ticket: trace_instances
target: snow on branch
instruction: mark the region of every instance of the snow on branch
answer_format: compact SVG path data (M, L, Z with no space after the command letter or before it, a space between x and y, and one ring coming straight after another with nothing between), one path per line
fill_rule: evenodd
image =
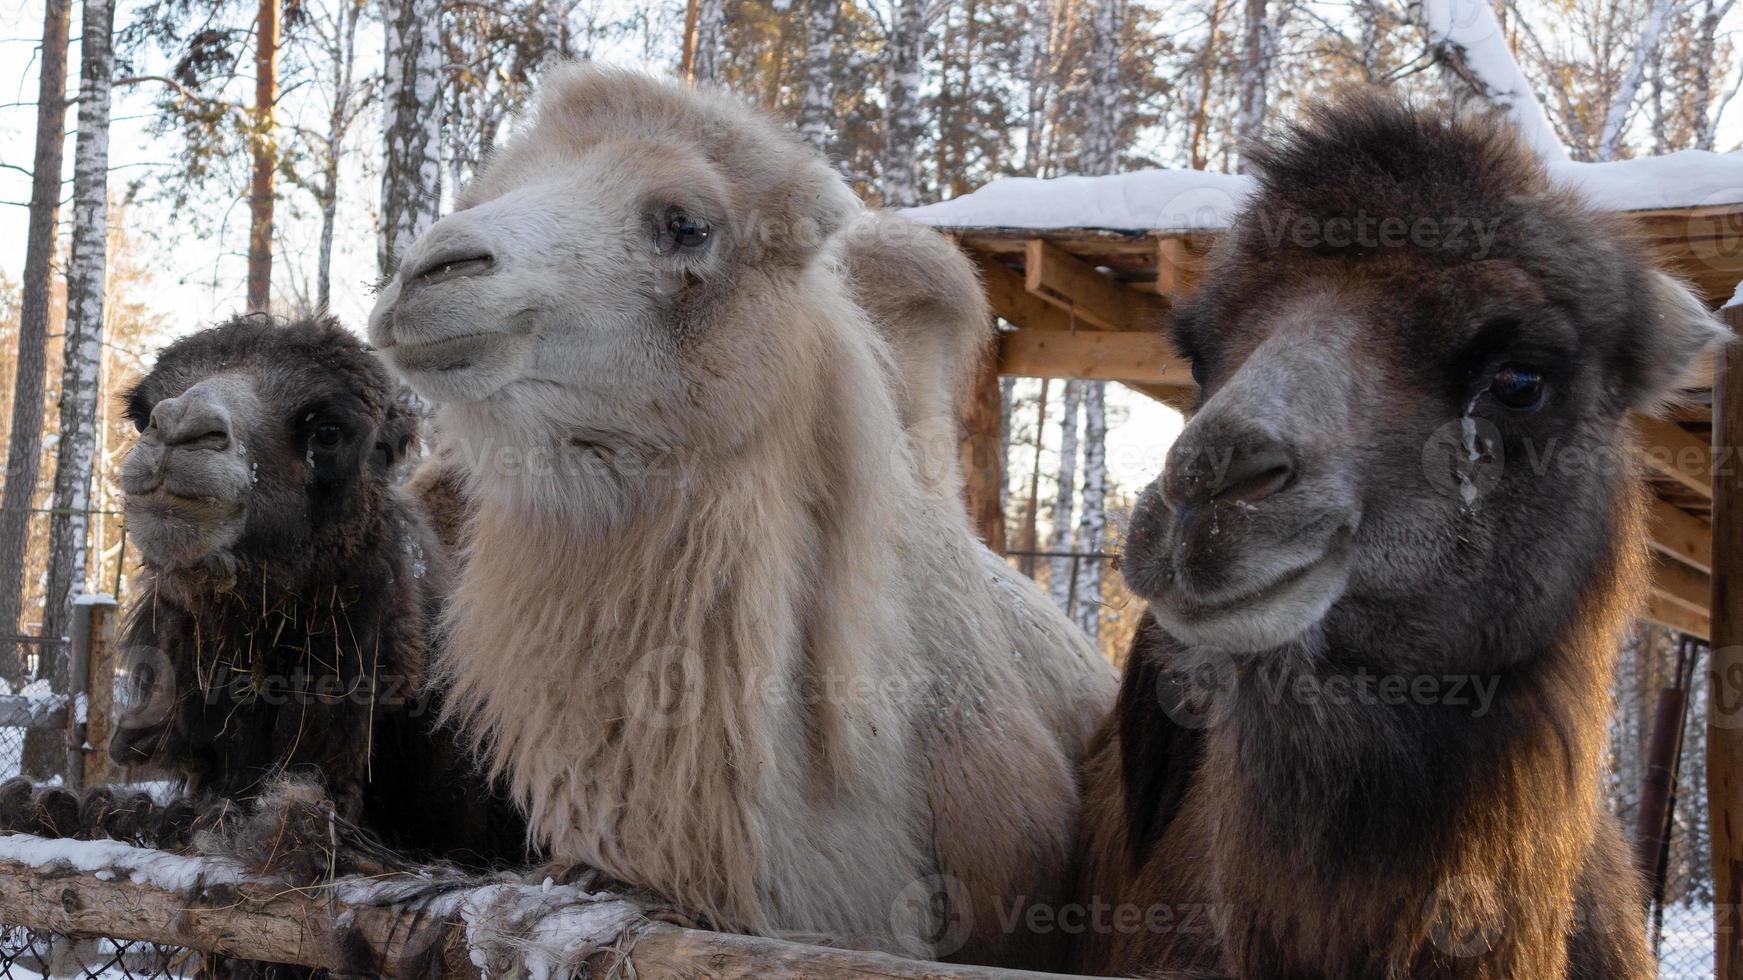
M691 929L656 920L658 911L632 899L568 886L521 884L504 876L459 878L400 875L384 878L342 878L312 888L252 877L232 859L178 855L109 841L52 840L22 835L0 836L0 923L76 937L105 937L178 946L231 957L299 965L343 974L426 975L438 961L444 976L519 976L534 980L561 980L590 965L618 975L648 978L706 975L717 980L782 980L881 977L890 980L1043 980L1054 975L904 960L893 956Z
M1489 0L1416 0L1413 9L1438 62L1464 80L1474 91L1512 115L1523 136L1546 162L1567 161L1568 152L1558 139L1543 108L1513 54Z

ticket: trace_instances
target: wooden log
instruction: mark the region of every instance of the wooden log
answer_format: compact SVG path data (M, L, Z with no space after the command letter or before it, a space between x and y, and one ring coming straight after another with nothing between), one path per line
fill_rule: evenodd
M990 254L974 253L990 306L995 315L1024 330L1071 332L1073 325L1070 315L1058 307L1028 292L1023 276Z
M407 903L429 884L419 879L343 879L317 887L294 887L249 879L234 862L215 858L186 857L109 842L52 841L12 834L0 837L0 922L78 938L105 937L183 947L232 957L297 965L343 973L362 971L390 977L404 975L405 956L423 937L418 928L466 909L473 922L502 919L514 928L496 947L474 946L462 922L453 923L436 945L446 961L473 976L472 954L489 963L506 952L560 962L576 950L599 949L604 962L620 959L643 979L708 977L712 980L826 980L850 977L879 977L891 980L1061 980L1058 975L907 960L886 954L820 947L771 939L700 931L621 914L613 902L593 902L575 888L508 884L497 878ZM589 934L600 922L611 923L609 936Z
M1717 980L1743 980L1743 931L1735 917L1743 907L1743 469L1733 465L1720 467L1713 480L1711 648L1707 754L1711 860L1715 916L1716 972ZM1715 455L1723 459L1743 443L1743 352L1734 343L1720 353L1715 378L1713 444ZM1724 318L1734 331L1743 332L1743 308L1725 309Z

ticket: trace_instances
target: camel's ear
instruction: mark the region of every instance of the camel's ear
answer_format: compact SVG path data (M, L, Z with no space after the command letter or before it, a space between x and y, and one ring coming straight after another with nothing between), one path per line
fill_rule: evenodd
M1682 283L1662 272L1650 272L1645 321L1636 349L1631 352L1634 362L1630 387L1625 393L1629 407L1647 413L1654 413L1675 402L1680 391L1698 384L1688 376L1708 347L1735 341L1735 335L1709 312L1698 298Z
M810 260L832 238L852 221L863 209L862 204L840 177L819 160L807 160L791 180L778 189L775 206L788 216L776 230L777 241L771 243L776 253L783 253L802 263Z
M402 390L390 403L383 422L376 434L375 461L385 470L390 470L407 456L417 442L420 417L418 410L407 398L408 392Z

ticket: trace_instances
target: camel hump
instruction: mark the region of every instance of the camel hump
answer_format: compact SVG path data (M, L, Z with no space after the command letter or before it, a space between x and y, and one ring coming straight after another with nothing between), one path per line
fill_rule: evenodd
M866 312L892 349L897 374L896 387L903 425L914 441L921 465L940 475L956 473L958 411L972 378L996 333L977 269L950 239L930 227L888 213L868 212L842 232L838 252L855 301Z

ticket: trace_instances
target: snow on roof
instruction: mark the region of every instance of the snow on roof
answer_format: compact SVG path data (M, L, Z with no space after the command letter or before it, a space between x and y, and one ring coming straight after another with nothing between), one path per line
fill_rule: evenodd
M1189 231L1223 229L1252 188L1250 177L1193 170L1144 170L1101 177L1003 178L958 198L905 210L903 215L930 225L944 228L1103 229L1130 231ZM1580 190L1594 207L1611 212L1743 203L1743 151L1721 154L1705 151L1686 150L1662 156L1601 163L1558 161L1548 164L1553 178Z

